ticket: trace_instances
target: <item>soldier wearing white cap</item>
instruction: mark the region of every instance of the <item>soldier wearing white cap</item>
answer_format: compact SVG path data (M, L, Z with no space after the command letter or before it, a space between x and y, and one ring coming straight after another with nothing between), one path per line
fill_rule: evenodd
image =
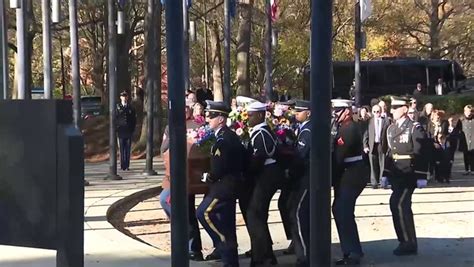
M247 178L250 182L254 184L252 193L249 199L247 211L246 222L251 241L251 258L251 266L261 266L269 263L276 264L276 259L273 252L271 235L268 226L268 215L270 203L274 194L280 188L284 178L283 170L277 164L276 158L277 148L277 140L275 135L265 121L267 105L260 102L256 101L249 104L247 108L249 119L249 126L253 128L250 134L250 142L248 149L250 156Z
M384 176L388 177L392 186L392 194L390 198L390 207L392 214L395 229L399 242L399 246L392 252L397 256L417 254L417 244L414 221L411 206L411 201L412 195L416 187L421 188L425 187L429 161L430 145L423 127L418 123L407 118L409 100L401 97L393 97L391 101L391 112L395 121L387 130L387 138L389 149L387 153Z
M332 155L333 161L333 183L335 195L332 209L338 231L341 247L344 257L336 261L336 265L356 265L360 264L360 259L363 255L354 214L355 205L358 197L362 192L368 181L369 173L369 169L366 163L363 159L363 145L361 131L357 124L352 118L352 100L337 99L332 101L332 105L334 110L334 121L337 126L334 135L334 146Z

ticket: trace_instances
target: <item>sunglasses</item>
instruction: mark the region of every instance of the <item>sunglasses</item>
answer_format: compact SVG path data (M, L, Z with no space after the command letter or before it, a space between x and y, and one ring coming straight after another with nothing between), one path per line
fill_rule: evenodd
M372 111L372 113L376 114L380 113L380 111Z

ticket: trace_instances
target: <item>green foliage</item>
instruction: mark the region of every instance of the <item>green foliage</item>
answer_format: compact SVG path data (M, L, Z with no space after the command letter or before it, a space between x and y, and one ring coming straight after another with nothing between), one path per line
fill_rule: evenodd
M418 98L418 107L421 109L425 104L430 103L434 105L434 109L444 110L448 115L459 114L463 112L464 106L474 103L474 93L465 93L463 94L452 94L440 96L434 95L422 96ZM379 98L385 102L390 107L390 99L391 95L386 95Z
M435 109L439 109L443 110L448 114L458 114L463 112L464 106L474 103L474 94L451 94L449 95L439 96L433 95L435 96L427 96L421 97L419 101L424 104L428 103L432 103Z

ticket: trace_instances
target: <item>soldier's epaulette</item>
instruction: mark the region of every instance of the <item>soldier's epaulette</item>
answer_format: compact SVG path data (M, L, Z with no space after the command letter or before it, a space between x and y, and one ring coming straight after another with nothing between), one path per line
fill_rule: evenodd
M217 143L224 140L224 138L222 137L218 137L216 141L216 143Z

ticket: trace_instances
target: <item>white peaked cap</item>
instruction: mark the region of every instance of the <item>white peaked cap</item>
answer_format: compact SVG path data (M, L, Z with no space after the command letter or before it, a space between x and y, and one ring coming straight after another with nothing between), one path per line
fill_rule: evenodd
M249 104L253 102L254 102L258 101L254 99L249 97L242 96L238 96L236 97L237 105L241 106Z
M247 111L251 112L266 111L267 107L267 104L256 101L251 103L247 106Z
M352 108L353 102L352 100L340 99L333 99L331 100L332 104L332 107L335 108Z

